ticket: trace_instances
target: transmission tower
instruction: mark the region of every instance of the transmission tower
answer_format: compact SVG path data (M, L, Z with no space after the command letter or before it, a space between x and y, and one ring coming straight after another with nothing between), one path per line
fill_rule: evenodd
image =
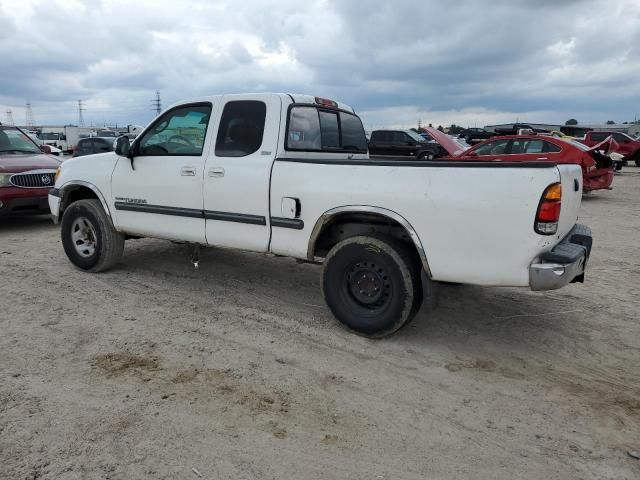
M151 101L153 108L153 110L155 110L157 114L160 114L162 110L161 103L160 92L156 90L156 95L155 99Z
M7 124L13 126L14 124L12 109L8 108L6 111L6 114Z
M83 113L85 110L83 101L79 99L78 102L78 115L79 113L78 122L78 126L83 127L84 127L84 118Z
M26 102L26 126L29 128L33 128L35 125L35 121L34 116L30 102Z

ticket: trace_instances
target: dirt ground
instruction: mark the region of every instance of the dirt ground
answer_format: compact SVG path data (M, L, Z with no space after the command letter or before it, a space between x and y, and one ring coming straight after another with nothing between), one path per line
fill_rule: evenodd
M63 254L58 229L46 217L0 222L0 479L426 479L640 479L640 462L627 452L640 451L640 168L629 167L613 181L616 189L585 196L580 220L593 228L595 243L585 285L575 284L554 292L534 293L526 290L451 286L442 289L440 307L432 313L423 309L412 325L390 339L372 342L338 328L319 294L320 267L287 259L216 249L205 250L199 271L193 269L185 246L154 240L129 240L122 263L113 272L91 275L74 269Z

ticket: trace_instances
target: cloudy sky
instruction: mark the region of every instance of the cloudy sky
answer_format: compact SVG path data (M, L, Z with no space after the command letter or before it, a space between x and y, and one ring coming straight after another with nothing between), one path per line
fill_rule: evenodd
M85 123L147 123L152 119L151 100L159 89L164 107L176 101L200 95L256 91L300 92L338 99L355 107L368 129L386 126L414 126L419 119L426 123L469 126L512 121L563 122L573 116L581 122L628 121L640 114L640 1L634 0L465 0L449 1L359 0L210 0L0 0L0 121L6 121L6 109L11 109L16 123L25 123L25 103L30 100L37 123L78 123L77 99L85 101Z

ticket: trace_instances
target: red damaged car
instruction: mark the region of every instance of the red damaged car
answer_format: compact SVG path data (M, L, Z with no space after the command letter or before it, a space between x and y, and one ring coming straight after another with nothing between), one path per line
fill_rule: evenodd
M426 128L430 135L447 151L448 155L439 160L496 161L504 160L513 161L547 161L559 164L576 164L581 166L583 174L583 191L587 192L600 189L610 189L614 174L613 162L610 155L618 146L611 136L591 148L577 141L570 140L537 134L513 135L494 137L467 148L449 136L433 128Z
M54 185L56 170L61 162L46 153L50 151L46 145L38 147L20 128L0 125L0 218L7 215L49 213L48 198L49 191Z

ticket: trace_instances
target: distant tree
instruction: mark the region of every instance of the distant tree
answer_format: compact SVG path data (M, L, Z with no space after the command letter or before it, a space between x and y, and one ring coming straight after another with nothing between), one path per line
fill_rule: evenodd
M607 120L606 123L607 125L611 125L615 124L615 121L611 120Z
M570 126L579 124L578 123L578 121L576 119L572 118L565 122L565 125Z
M437 127L437 131L438 130L444 133L444 127L443 129L442 125L440 125Z
M448 130L449 134L456 135L461 133L464 129L462 127L455 125L457 124L452 124L449 128Z
M432 123L429 123L428 126L432 128L433 128L433 127Z

